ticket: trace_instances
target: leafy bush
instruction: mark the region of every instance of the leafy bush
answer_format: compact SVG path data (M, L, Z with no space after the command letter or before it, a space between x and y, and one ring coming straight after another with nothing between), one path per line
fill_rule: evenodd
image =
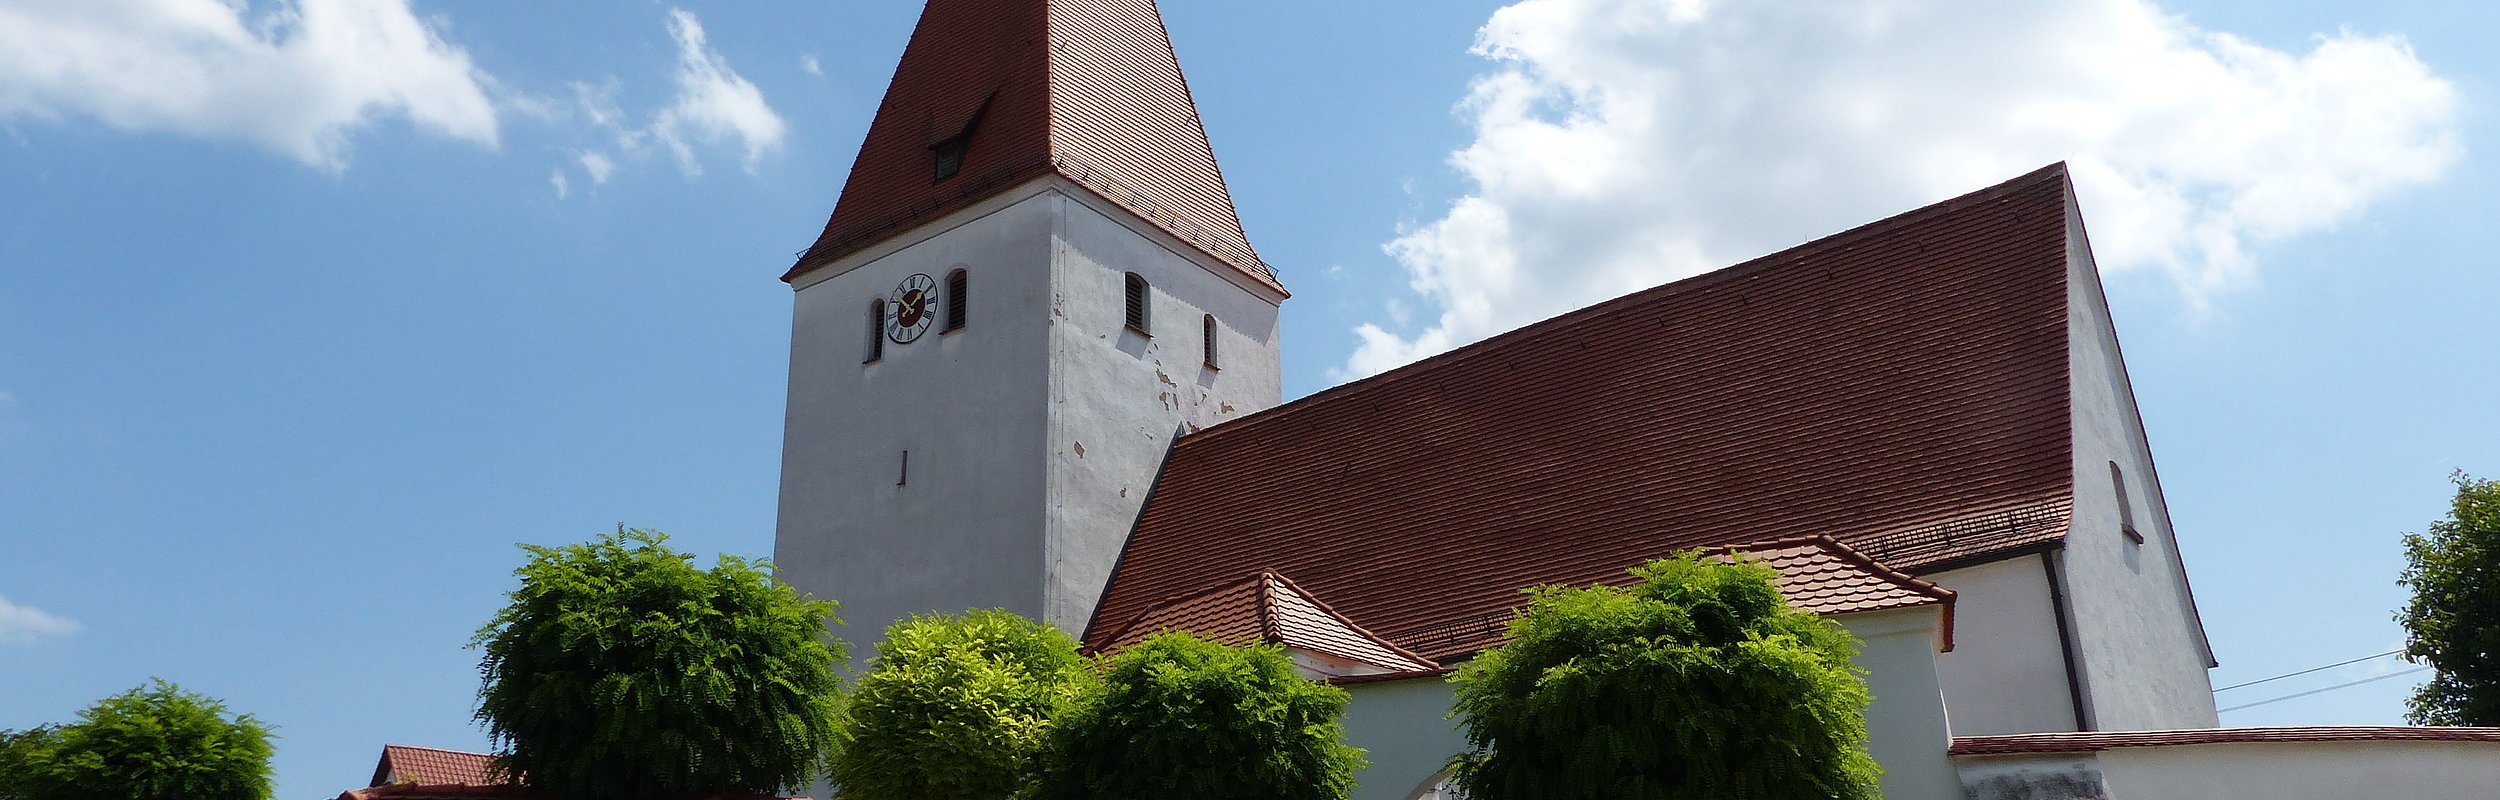
M1071 637L1055 628L1003 610L985 609L959 616L918 616L893 624L878 647L874 665L855 687L839 737L841 757L834 762L834 780L846 800L977 800L1012 797L1032 788L1037 756L1052 718L1089 690L1094 676Z
M806 784L821 775L840 711L840 644L826 642L827 621L838 622L835 603L806 597L765 572L766 564L723 555L708 572L692 565L692 557L667 547L662 533L620 529L593 542L557 548L524 546L530 560L516 571L522 584L471 644L484 650L477 718L487 724L499 747L498 769L546 792L571 798L636 798L782 790Z
M1538 588L1510 631L1514 641L1482 654L1459 669L1455 716L1462 718L1472 750L1453 759L1453 782L1474 800L1527 800L1533 798L1711 798L1722 800L1879 797L1879 768L1867 752L1863 712L1871 697L1852 661L1856 641L1837 624L1786 605L1776 588L1771 568L1685 554L1630 570L1642 580L1633 587Z
M1343 690L1299 677L1282 649L1272 646L1233 648L1176 632L1159 634L1108 659L1100 688L1056 727L1039 797L1057 800L1343 800L1353 786L1352 773L1363 765L1362 751L1344 744L1341 718L1348 700Z
M265 800L271 795L271 731L251 715L230 715L221 702L160 680L102 700L81 712L76 723L56 728L41 728L0 736L0 780L0 796L20 800Z
M2500 725L2500 481L2476 479L2458 472L2452 479L2457 488L2448 517L2433 523L2425 535L2407 534L2403 540L2408 562L2399 581L2413 591L2413 599L2397 617L2408 632L2405 657L2434 665L2436 674L2409 699L2409 720L2423 725Z

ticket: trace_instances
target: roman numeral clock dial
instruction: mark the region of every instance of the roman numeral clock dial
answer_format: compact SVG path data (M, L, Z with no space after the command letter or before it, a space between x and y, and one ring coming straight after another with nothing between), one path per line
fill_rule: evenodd
M902 281L888 299L885 333L893 341L899 344L906 344L916 340L928 329L934 317L933 298L934 280L927 275L915 273Z

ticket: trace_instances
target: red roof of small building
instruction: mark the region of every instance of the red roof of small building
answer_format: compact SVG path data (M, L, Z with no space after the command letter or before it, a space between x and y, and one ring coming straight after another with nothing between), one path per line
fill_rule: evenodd
M1934 605L1943 605L1942 649L1951 650L1953 591L1878 563L1828 536L1817 535L1727 548L1723 554L1768 565L1780 572L1776 584L1786 600L1795 607L1820 615L1838 615Z
M1775 584L1788 604L1805 611L1826 616L1941 605L1940 650L1952 650L1954 591L1880 564L1828 536L1819 535L1721 548L1715 553L1718 557L1745 560L1772 567L1779 572ZM1408 647L1443 654L1465 653L1485 649L1508 641L1507 626L1516 614L1507 609L1487 615L1430 629L1430 634L1408 637ZM1597 583L1628 586L1638 580L1627 573Z
M783 278L788 279L1044 175L1059 174L1279 292L1285 290L1248 242L1153 0L930 0L922 13L823 233ZM936 181L936 148L968 135L959 174Z
M342 793L336 800L555 800L556 796L525 787L513 785L440 785L399 784L353 789ZM766 794L730 794L705 797L697 800L812 800L803 796L781 796Z
M2453 741L2500 743L2500 728L2490 727L2294 726L2102 732L2073 732L1954 737L1948 752L1955 756L2087 753L2124 748L2250 743Z
M1435 659L1468 651L1430 645L1456 628L1497 627L1528 585L1614 582L1628 566L1678 550L1825 534L1875 560L1914 572L2052 546L2063 539L2073 498L2068 341L2068 179L2062 163L1987 189L1705 275L1601 303L1177 440L1092 623L1099 629L1134 618L1151 603L1262 570L1285 573L1389 640Z
M1303 591L1284 575L1262 572L1191 595L1151 605L1129 623L1109 632L1087 648L1097 652L1118 651L1160 632L1179 630L1228 644L1273 643L1327 654L1397 673L1437 669L1439 665L1376 636Z
M440 786L453 785L490 785L502 783L491 777L492 758L491 754L386 743L371 782L375 786L398 783Z

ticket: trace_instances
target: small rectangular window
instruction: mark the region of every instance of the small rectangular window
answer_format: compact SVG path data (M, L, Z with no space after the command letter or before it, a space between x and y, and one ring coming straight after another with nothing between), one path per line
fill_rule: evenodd
M885 302L880 298L869 303L867 315L867 345L863 363L875 363L881 359L884 337L883 332L885 312Z
M1126 274L1125 300L1125 322L1126 326L1142 334L1151 335L1150 321L1149 286L1142 277L1134 273Z
M934 182L942 182L955 176L959 173L967 151L970 135L961 135L934 146Z
M947 275L945 309L946 332L965 328L968 312L968 275L965 269L957 269Z
M1219 327L1215 318L1210 314L1204 316L1202 325L1203 331L1203 361L1205 366L1211 369L1219 368L1218 353L1218 341Z

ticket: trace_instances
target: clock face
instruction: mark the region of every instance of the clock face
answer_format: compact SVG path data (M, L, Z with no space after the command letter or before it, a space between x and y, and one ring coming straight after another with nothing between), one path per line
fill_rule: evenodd
M902 281L888 299L885 329L887 336L897 343L909 343L917 339L930 325L935 315L933 290L936 282L925 274L913 274Z

